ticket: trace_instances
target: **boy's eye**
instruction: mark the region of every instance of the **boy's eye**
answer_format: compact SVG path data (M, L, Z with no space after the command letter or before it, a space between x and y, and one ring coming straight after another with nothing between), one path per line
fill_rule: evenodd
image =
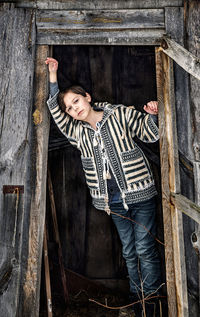
M77 103L78 101L78 99L75 99L74 103Z
M71 106L67 108L68 113L72 108Z

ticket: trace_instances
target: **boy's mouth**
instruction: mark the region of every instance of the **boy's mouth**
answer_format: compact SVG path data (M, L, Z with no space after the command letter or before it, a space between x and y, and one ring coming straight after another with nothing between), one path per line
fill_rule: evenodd
M79 113L78 111L78 116L82 114L83 112L83 111L82 109Z

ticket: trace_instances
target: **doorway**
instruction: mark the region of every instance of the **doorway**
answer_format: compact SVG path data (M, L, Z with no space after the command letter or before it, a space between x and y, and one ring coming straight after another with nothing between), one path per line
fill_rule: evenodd
M92 205L90 196L86 185L81 163L79 151L72 146L60 132L51 119L50 132L48 165L51 173L61 242L65 267L88 278L96 281L120 292L128 293L128 285L126 268L122 257L120 241L111 219L106 213L96 210ZM106 101L117 104L121 103L127 106L134 105L138 110L143 111L143 107L148 101L157 99L156 92L155 48L152 46L76 46L53 46L53 57L59 61L58 82L61 90L73 84L81 84L92 96L94 101ZM157 216L158 238L163 242L163 229L161 200L160 177L159 146L158 142L151 144L144 144L136 140L142 148L148 158L153 170L156 186L159 193L157 200ZM47 193L47 215L49 235L49 242L53 244L51 230L51 222L49 216L50 204ZM165 271L164 250L163 246L158 245L162 261L163 281L165 278ZM50 259L54 251L50 251Z

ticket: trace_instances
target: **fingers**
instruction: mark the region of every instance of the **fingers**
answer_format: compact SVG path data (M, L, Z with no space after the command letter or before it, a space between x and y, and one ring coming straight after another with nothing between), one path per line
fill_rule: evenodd
M147 106L149 109L150 110L153 112L157 113L158 111L158 102L156 101L151 101L147 103Z
M49 63L53 63L58 64L58 61L55 59L50 57L47 57L46 61L45 59L45 62L48 66Z
M147 113L152 114L157 114L158 112L158 102L156 101L151 101L147 103L148 104L143 107L143 108Z

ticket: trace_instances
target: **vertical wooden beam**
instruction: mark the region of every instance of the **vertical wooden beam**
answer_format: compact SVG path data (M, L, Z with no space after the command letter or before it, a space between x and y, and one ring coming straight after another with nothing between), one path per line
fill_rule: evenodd
M52 317L52 306L51 291L50 274L49 266L48 251L47 234L47 230L46 225L45 223L44 234L44 238L43 245L44 251L43 249L44 257L45 275L46 292L47 306L48 317Z
M46 187L47 165L48 146L49 126L49 115L47 110L46 101L48 93L47 76L47 69L44 62L48 54L48 46L38 46L36 53L35 78L35 93L34 106L35 110L33 115L33 119L35 124L35 146L34 150L35 158L33 162L35 172L34 179L35 183L33 189L30 213L29 238L29 242L28 259L26 275L24 286L24 307L23 316L35 317L39 315L40 284L43 240L44 226L46 206Z
M160 148L161 161L162 187L163 216L164 226L165 247L166 269L166 274L169 312L169 316L173 317L176 316L184 317L188 316L188 310L187 289L185 264L184 243L183 233L182 214L171 202L170 192L176 193L180 193L180 181L179 170L178 153L175 109L174 87L173 74L173 67L172 60L163 53L159 52L159 49L156 50L157 90L159 105Z
M166 137L165 118L164 100L163 91L163 82L164 78L162 61L161 54L162 54L156 47L156 68L157 90L157 96L159 104L159 119L160 141L161 170L162 180L162 194L163 216L164 228L165 250L166 276L167 287L168 301L168 305L169 317L177 316L176 292L175 285L175 279L174 264L173 251L172 228L171 216L170 207L170 196L169 181L168 177L169 173L168 156L168 146Z

